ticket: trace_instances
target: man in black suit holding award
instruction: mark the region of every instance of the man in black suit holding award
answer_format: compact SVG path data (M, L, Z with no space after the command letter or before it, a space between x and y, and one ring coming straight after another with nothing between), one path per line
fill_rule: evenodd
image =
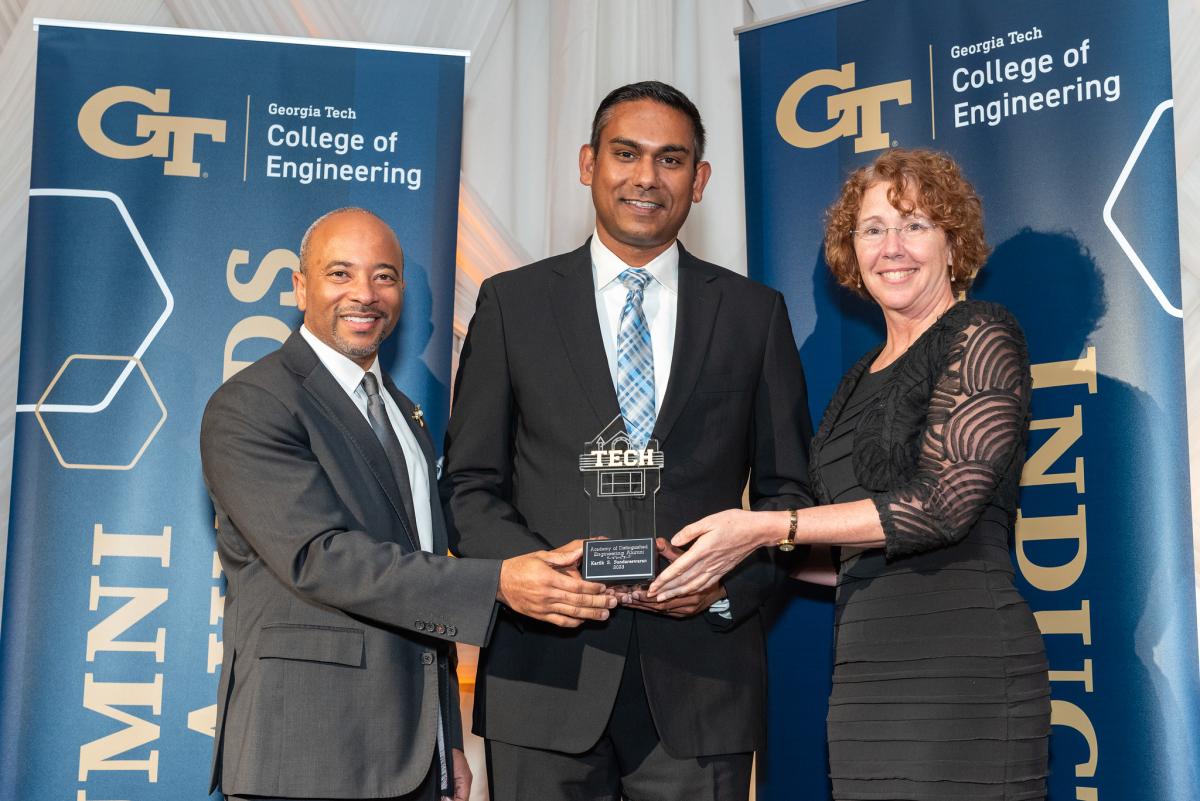
M682 92L656 81L620 87L602 101L579 161L581 182L591 188L597 233L577 250L484 281L460 361L443 481L452 549L467 557L506 558L597 534L625 538L670 534L706 514L740 505L747 479L753 509L788 509L808 504L806 450L810 432L803 373L781 294L690 255L675 238L693 203L700 201L712 169L703 156L704 132L699 113ZM746 799L753 753L765 741L765 635L758 611L782 574L768 555L758 551L708 593L655 604L639 592L621 591L623 603L608 620L566 632L504 609L480 665L474 728L486 738L492 801L543 799ZM664 459L654 513L656 531L593 531L580 454L619 416L631 450L656 444Z

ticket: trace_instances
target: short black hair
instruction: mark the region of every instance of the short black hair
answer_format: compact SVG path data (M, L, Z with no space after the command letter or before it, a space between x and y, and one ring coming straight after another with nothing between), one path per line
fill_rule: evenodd
M602 100L594 116L591 132L590 146L594 152L598 151L600 144L600 132L611 119L614 107L621 103L642 100L651 100L682 112L688 117L692 125L695 162L700 162L703 158L706 141L705 131L699 111L689 98L679 90L663 82L650 80L625 85L613 90Z

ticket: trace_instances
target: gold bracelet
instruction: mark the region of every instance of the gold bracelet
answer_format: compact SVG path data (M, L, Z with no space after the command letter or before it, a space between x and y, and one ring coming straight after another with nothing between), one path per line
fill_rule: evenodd
M789 552L795 549L795 536L797 531L798 519L797 511L794 509L789 510L789 529L786 537L777 543L779 550L783 552Z

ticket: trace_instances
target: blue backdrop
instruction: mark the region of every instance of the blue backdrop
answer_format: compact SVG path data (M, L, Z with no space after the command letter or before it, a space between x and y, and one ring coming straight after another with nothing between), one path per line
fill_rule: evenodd
M130 29L98 29L46 22L40 27L23 327L0 679L0 799L186 799L206 796L225 587L214 553L213 513L200 477L198 430L203 405L222 380L275 347L299 321L290 285L299 241L309 222L327 210L352 204L374 210L396 229L406 252L407 309L384 355L384 366L423 407L437 443L447 416L465 54Z
M785 291L808 376L815 420L845 369L884 335L879 313L833 285L821 256L822 216L848 172L889 146L933 146L954 155L983 197L988 237L995 250L971 294L1004 303L1017 314L1028 336L1035 377L1034 418L1015 548L1021 585L1045 635L1052 673L1051 799L1193 798L1197 784L1198 684L1188 482L1167 3L1153 2L869 0L740 33L750 268L752 275ZM824 697L829 688L831 608L827 594L796 589L811 596L783 607L771 638L771 747L762 770L761 797L773 800L829 797L823 746Z

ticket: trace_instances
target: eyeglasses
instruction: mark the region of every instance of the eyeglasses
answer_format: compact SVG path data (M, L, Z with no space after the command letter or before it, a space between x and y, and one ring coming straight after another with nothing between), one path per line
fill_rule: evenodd
M860 241L868 244L879 244L886 238L888 231L895 230L903 241L909 241L920 240L936 227L933 223L925 220L911 220L898 227L887 227L872 224L856 230L850 231L852 235Z

